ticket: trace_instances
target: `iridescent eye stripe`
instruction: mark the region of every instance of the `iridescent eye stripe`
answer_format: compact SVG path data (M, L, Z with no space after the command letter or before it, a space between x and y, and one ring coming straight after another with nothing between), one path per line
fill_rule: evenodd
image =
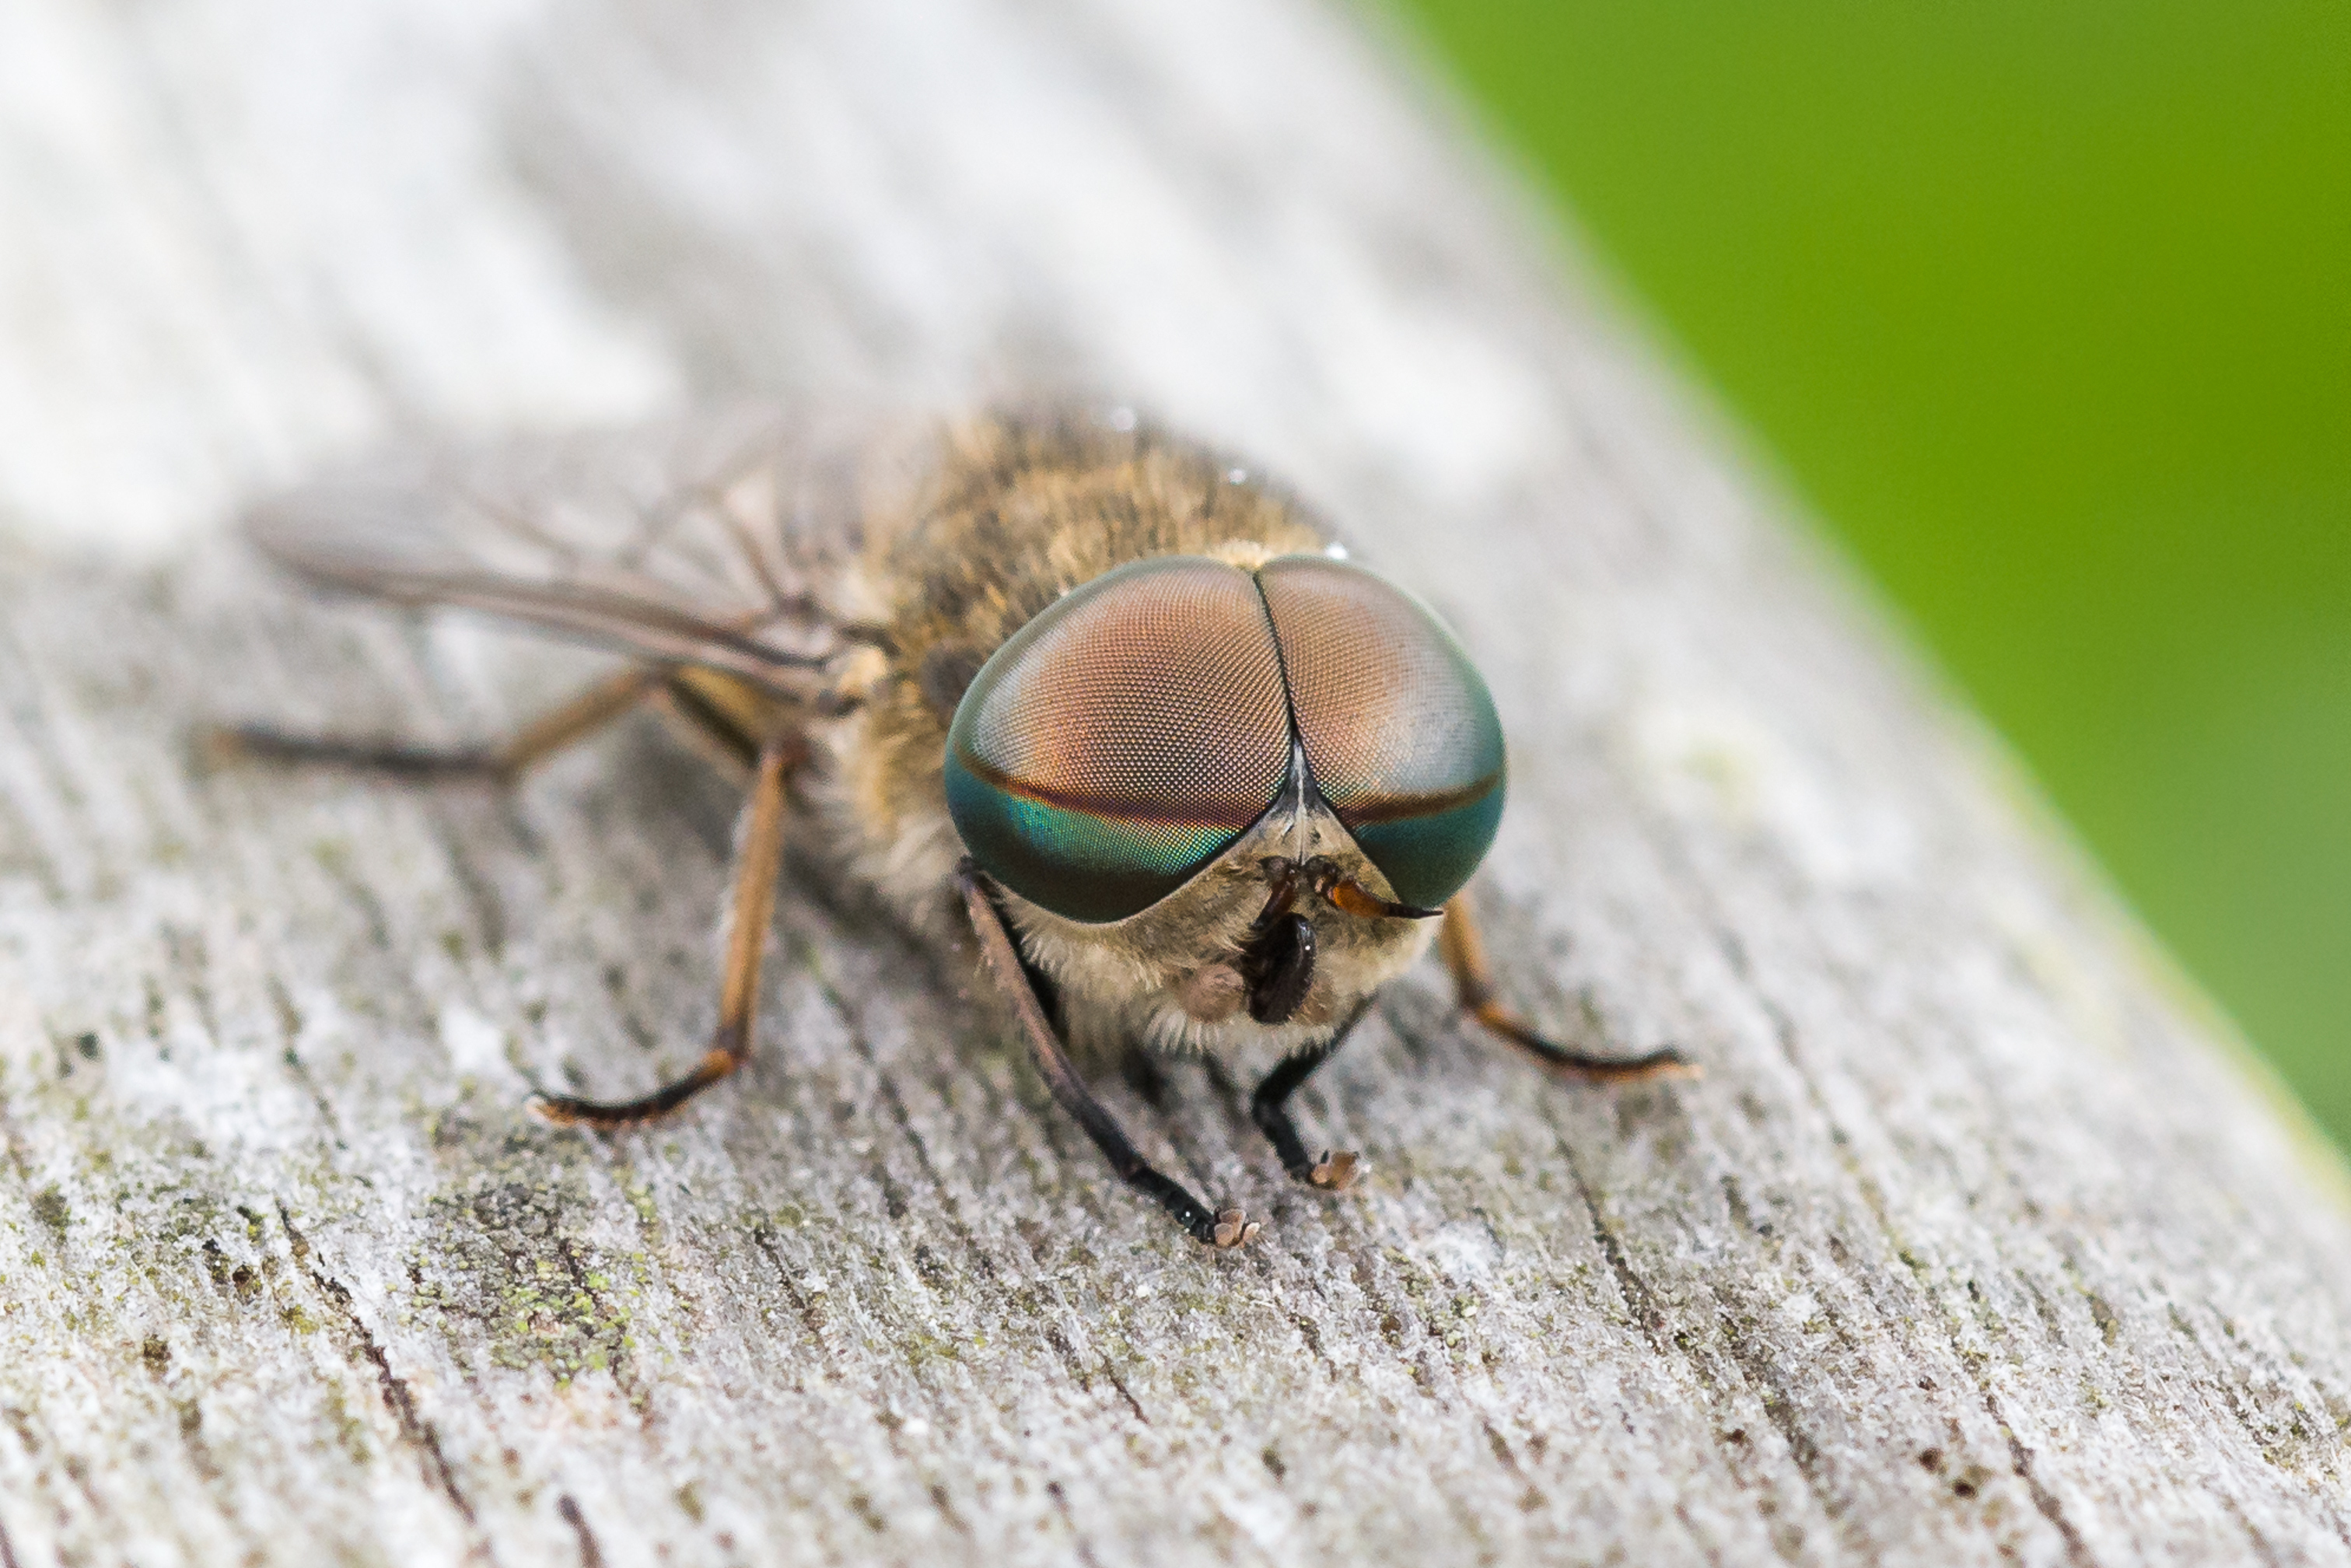
M978 779L1008 794L1060 810L1097 817L1156 823L1236 834L1252 825L1265 812L1266 806L1217 810L1180 810L1130 797L1056 789L1019 779L965 750L958 750L956 760ZM1447 802L1429 809L1441 810L1457 802Z
M1342 821L1350 828L1409 821L1439 815L1475 803L1503 786L1504 775L1499 771L1457 789L1372 799L1358 799L1344 809L1334 808Z

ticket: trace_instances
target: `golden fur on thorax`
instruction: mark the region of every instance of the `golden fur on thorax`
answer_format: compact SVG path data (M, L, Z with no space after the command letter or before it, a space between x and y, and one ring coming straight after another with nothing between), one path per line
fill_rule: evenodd
M886 647L856 685L861 705L834 727L834 826L851 840L849 859L917 926L945 936L960 923L948 906L963 850L947 814L942 758L956 702L990 653L1061 595L1129 561L1173 554L1212 555L1250 567L1278 555L1323 550L1328 536L1292 500L1249 478L1229 457L1146 428L1124 431L1076 415L1011 415L978 420L948 432L935 469L900 517L869 518L863 595L887 631ZM1264 858L1323 856L1384 897L1389 885L1324 808L1304 815L1276 811L1195 878L1149 909L1110 925L1075 924L1005 892L1002 899L1030 958L1060 986L1071 1043L1101 1047L1138 1040L1165 1048L1227 1050L1260 1042L1292 1051L1327 1037L1358 1004L1422 953L1429 935L1418 922L1349 916L1309 893L1296 907L1315 923L1319 955L1314 986L1290 1022L1270 1029L1240 1012L1228 969L1268 896Z

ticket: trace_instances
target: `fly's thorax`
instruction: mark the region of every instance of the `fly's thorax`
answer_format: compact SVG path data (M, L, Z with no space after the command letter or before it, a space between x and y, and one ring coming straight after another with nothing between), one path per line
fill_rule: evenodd
M1272 887L1270 868L1282 861L1322 862L1379 897L1390 896L1388 883L1326 807L1272 812L1183 886L1134 916L1104 925L1071 921L1008 892L1004 902L1027 951L1061 991L1066 1025L1073 1040L1113 1045L1142 1041L1160 1048L1220 1051L1263 1044L1291 1051L1326 1037L1363 1002L1420 957L1433 937L1433 922L1345 914L1310 888L1301 890L1292 909L1314 927L1312 982L1293 1011L1278 1023L1259 1023L1249 1014L1246 970Z
M956 426L941 443L935 474L900 517L878 520L869 531L866 580L891 605L891 627L904 679L921 687L929 705L952 716L956 674L965 682L1013 634L1065 594L1128 563L1155 557L1241 550L1263 558L1324 549L1328 537L1301 507L1220 453L1144 425L1062 412L993 415Z

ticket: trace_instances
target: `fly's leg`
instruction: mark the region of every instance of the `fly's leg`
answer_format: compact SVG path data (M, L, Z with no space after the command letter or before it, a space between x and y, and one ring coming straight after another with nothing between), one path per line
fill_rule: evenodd
M666 683L663 671L632 667L601 680L525 726L501 744L483 748L438 749L386 745L328 737L297 737L264 727L223 727L206 731L202 742L214 758L332 767L380 773L417 781L475 780L507 784L536 765L624 716Z
M669 725L672 731L724 777L747 790L756 775L760 749L759 716L730 710L714 699L691 671L672 672L649 696L649 703Z
M1109 1112L1096 1101L1071 1064L1024 968L1010 933L977 868L967 859L957 873L957 884L989 970L1014 1009L1037 1069L1058 1103L1079 1123L1123 1182L1157 1201L1195 1240L1219 1249L1237 1247L1257 1237L1261 1227L1236 1207L1214 1213L1179 1184L1149 1166Z
M1352 1186L1358 1173L1359 1156L1355 1151L1323 1151L1318 1158L1310 1158L1288 1109L1288 1101L1305 1081L1338 1051L1368 1009L1367 1001L1328 1040L1293 1054L1270 1071L1251 1096L1250 1117L1273 1145L1286 1170L1294 1177L1327 1190L1344 1191Z
M1446 904L1438 939L1439 952L1454 980L1458 1006L1473 1016L1486 1030L1552 1071L1593 1082L1617 1082L1669 1076L1697 1077L1700 1069L1679 1051L1669 1047L1635 1057L1597 1056L1563 1047L1543 1038L1498 999L1483 942L1465 895L1458 895Z
M207 733L205 742L215 757L370 770L421 781L475 779L504 784L652 699L714 758L751 779L747 824L738 852L717 1029L703 1060L684 1077L635 1101L605 1103L569 1096L536 1095L531 1108L553 1123L617 1128L659 1117L739 1069L748 1054L761 957L772 912L782 842L786 778L807 751L799 735L779 729L762 744L745 733L746 716L727 713L677 671L637 666L611 675L531 722L498 746L475 749L436 750L287 735L263 727L220 728Z
M640 1099L613 1103L556 1095L535 1095L530 1108L548 1120L560 1124L613 1128L629 1126L662 1116L741 1068L749 1053L762 956L772 915L782 849L788 774L806 751L796 733L772 736L759 751L737 862L717 1025L710 1047L691 1072Z

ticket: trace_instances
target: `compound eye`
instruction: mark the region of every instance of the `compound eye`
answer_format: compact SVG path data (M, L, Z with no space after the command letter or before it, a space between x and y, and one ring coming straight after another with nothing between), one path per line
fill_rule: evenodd
M1321 557L1290 556L1268 562L1258 574L1280 644L1300 736L1318 789L1404 903L1438 907L1468 880L1490 846L1503 809L1505 773L1502 732L1486 685L1454 637L1421 601L1361 568Z
M969 853L991 876L1031 902L1071 920L1098 924L1125 918L1158 901L1214 859L1270 807L1283 780L1291 744L1279 657L1259 591L1247 572L1207 558L1173 557L1132 563L1071 591L1023 627L988 659L961 700L949 729L945 767L948 810Z

